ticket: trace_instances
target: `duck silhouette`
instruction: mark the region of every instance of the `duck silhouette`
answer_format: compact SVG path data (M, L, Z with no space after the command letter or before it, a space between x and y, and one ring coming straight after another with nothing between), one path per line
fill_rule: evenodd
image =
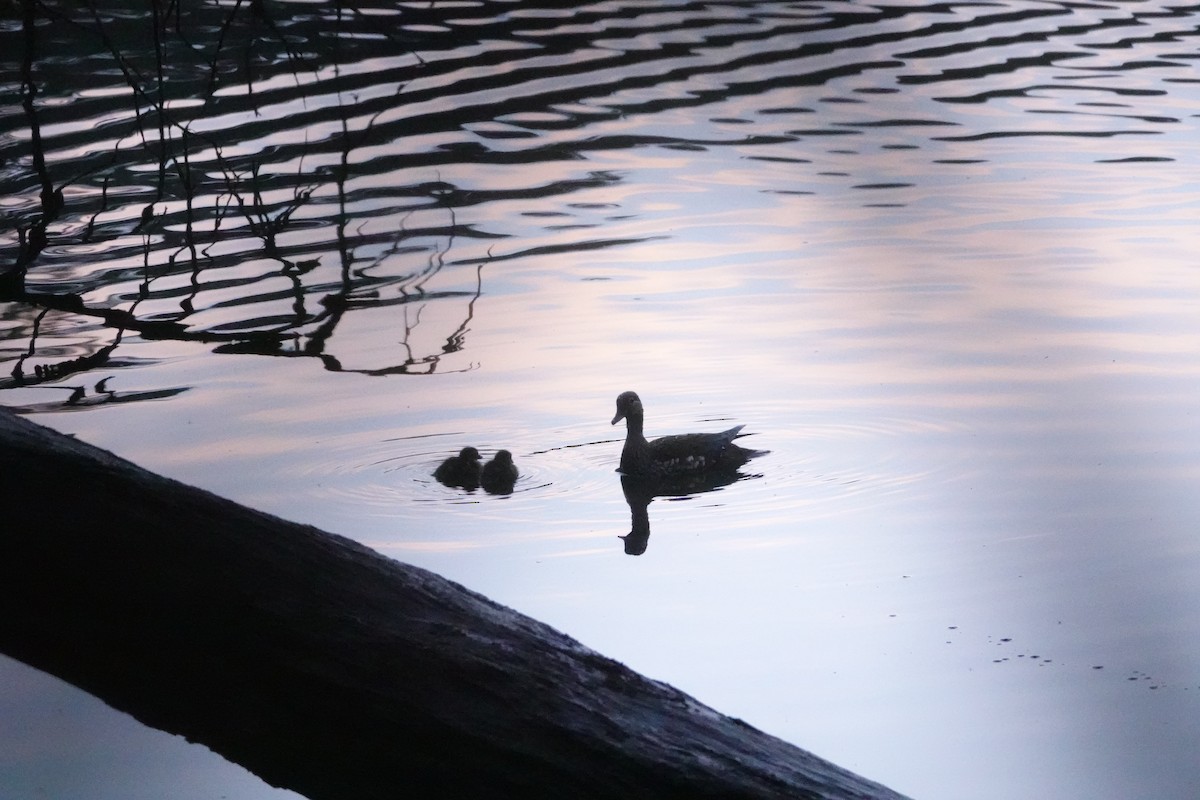
M693 433L669 435L648 442L644 435L644 410L639 396L634 391L625 391L616 398L616 412L612 425L624 419L628 428L620 460L619 471L626 476L653 479L727 472L732 472L763 451L748 450L733 443L741 435L743 424L718 433Z
M497 451L493 458L483 466L481 471L480 482L485 491L491 494L508 494L512 492L516 481L519 476L519 472L513 461L511 452L504 449Z
M461 488L472 490L479 486L481 474L480 460L481 456L477 449L473 447L464 447L458 455L445 459L433 474L438 481L449 487Z
M648 478L625 475L620 476L622 491L631 513L631 528L629 533L618 537L623 541L625 553L632 556L642 555L647 549L650 536L649 506L656 498L663 497L676 498L691 497L720 490L742 479L762 477L758 475L746 475L737 470L723 471L699 473L677 476Z

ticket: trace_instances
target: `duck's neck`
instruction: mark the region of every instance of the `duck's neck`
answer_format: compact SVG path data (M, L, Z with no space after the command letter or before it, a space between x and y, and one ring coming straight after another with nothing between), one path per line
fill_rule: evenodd
M649 446L643 434L643 416L639 413L626 415L627 434L621 455L619 470L626 474L638 474L642 472L648 457Z
M626 416L627 432L626 443L646 443L643 431L643 415L640 413L631 413Z

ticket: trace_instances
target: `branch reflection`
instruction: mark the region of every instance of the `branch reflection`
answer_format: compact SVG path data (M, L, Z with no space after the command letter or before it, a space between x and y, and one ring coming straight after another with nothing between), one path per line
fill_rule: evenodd
M569 196L623 180L613 172L584 172L566 180L495 182L480 176L497 166L549 157L579 158L556 148L535 157L485 147L468 124L514 113L505 70L469 86L476 111L465 118L452 99L463 88L454 80L437 89L421 88L473 60L470 38L390 35L374 15L334 7L327 16L261 6L172 6L156 1L129 11L53 1L21 4L21 23L0 34L18 57L0 57L20 82L20 103L0 110L0 121L25 132L0 143L0 160L25 172L12 181L11 236L0 235L0 319L8 323L6 340L16 362L0 389L57 383L71 373L118 366L116 350L137 337L209 344L215 352L307 358L330 371L379 376L465 372L480 366L465 356L487 264L565 249L589 250L624 245L622 240L580 238L565 245L527 243L494 230L492 207ZM412 21L438 12L380 4L378 12ZM88 63L86 81L68 68ZM70 328L74 341L46 334ZM442 53L436 61L423 58L416 50ZM513 244L494 255L495 243L507 239Z

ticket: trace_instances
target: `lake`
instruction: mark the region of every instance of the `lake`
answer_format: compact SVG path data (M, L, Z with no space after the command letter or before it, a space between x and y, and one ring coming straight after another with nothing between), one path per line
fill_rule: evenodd
M536 3L481 2L339 6L312 4L87 10L51 2L32 24L9 18L2 28L6 104L0 108L0 269L25 278L0 299L0 403L156 471L286 518L314 524L455 580L729 714L917 799L1196 797L1200 781L1200 226L1199 10L1153 3ZM294 798L183 739L150 730L57 680L1 659L0 794L13 798ZM653 499L640 545L616 468L625 428L611 425L616 395L631 388L643 398L648 436L745 426L745 445L766 451L723 487ZM446 488L431 477L437 463L465 446L511 450L522 475L510 495Z

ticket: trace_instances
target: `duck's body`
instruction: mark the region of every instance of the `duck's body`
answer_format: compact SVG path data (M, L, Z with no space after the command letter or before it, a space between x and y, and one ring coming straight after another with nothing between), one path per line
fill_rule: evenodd
M626 420L627 434L621 456L619 471L626 475L638 477L657 478L702 474L735 470L756 454L733 443L744 426L740 425L718 433L695 433L665 436L648 442L643 433L644 412L640 399L635 392L628 391L617 397L617 412L612 421L614 425L622 419Z
M457 456L447 458L434 472L435 479L447 486L469 489L476 489L480 483L481 466L479 462L481 457L477 449L473 447L464 447Z
M481 473L481 484L486 491L493 494L504 494L511 493L519 474L518 470L513 461L510 451L502 449L497 452L493 458L483 466Z

